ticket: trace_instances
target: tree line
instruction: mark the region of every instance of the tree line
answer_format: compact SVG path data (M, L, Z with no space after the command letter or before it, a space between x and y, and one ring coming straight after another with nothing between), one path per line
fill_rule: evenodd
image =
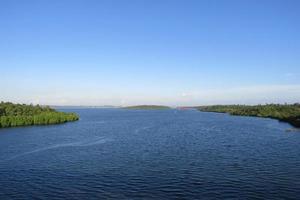
M288 122L292 125L296 127L300 127L300 103L295 103L297 104L275 104L257 105L253 106L245 105L223 105L203 106L197 107L200 111L228 113L232 115L251 116L270 118L279 119L277 120Z
M48 106L33 105L19 104L15 104L8 102L0 102L0 128L9 127L21 126L36 125L43 125L63 123L71 121L75 121L79 119L78 115L74 113L59 112L53 109Z

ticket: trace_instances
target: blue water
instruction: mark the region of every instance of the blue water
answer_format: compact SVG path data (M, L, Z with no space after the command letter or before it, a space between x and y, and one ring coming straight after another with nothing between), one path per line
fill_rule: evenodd
M24 127L16 128L0 129L0 199L133 199L288 199L300 199L300 132L285 132L291 126L271 119L231 116L224 114L199 112L195 110L175 110L153 111L110 109L77 109L68 111L77 112L81 117L80 121L59 125Z

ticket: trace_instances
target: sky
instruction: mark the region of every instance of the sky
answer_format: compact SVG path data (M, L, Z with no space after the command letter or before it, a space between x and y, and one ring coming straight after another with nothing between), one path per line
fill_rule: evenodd
M149 0L22 0L0 0L0 101L54 105L114 105L161 104L173 106L182 106L224 104L294 103L300 101L300 1L296 0Z

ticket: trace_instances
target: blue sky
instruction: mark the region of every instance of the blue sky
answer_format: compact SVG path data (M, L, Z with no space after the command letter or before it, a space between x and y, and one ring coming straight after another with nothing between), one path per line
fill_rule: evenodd
M296 102L300 100L300 1L296 0L201 0L125 0L93 0L38 0L34 1L0 0L0 100L27 103L35 103L57 105L123 105L146 104L191 105L238 103L250 104Z

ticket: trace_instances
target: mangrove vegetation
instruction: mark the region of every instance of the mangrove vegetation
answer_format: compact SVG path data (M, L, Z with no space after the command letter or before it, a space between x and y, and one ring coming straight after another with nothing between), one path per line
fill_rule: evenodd
M277 104L257 105L253 106L245 105L220 105L206 106L202 106L196 107L198 110L207 112L211 112L228 113L232 115L247 116L251 116L269 118L277 119L280 121L287 122L294 126L295 127L300 127L300 104L296 103L297 104Z
M63 123L71 121L75 121L79 119L78 115L74 113L59 112L47 106L33 105L19 104L15 104L8 102L0 102L0 128L9 127L22 126L37 125L41 125L56 124Z

